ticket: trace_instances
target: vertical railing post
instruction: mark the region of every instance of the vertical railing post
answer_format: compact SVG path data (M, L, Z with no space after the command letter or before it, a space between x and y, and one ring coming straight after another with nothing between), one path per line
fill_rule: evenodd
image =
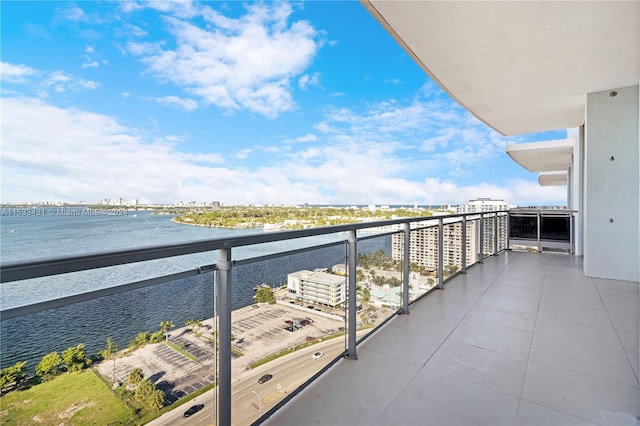
M404 271L403 278L403 285L402 314L409 314L409 287L410 265L410 223L408 222L404 224L404 247L403 270Z
M462 258L461 261L461 273L466 275L467 263L467 252L466 247L467 241L467 237L466 230L467 232L467 227L466 214L462 218L461 224L462 228L461 235L462 236L461 241Z
M217 381L218 395L218 425L227 426L231 426L231 386L232 382L231 371L231 361L232 357L231 346L231 330L232 328L231 319L231 248L218 249L219 259L217 263L218 275L219 296L218 307L218 340L219 356L218 363L219 369Z
M505 242L505 250L510 250L510 223L511 213L509 210L506 215L505 236L506 241Z
M574 243L574 216L572 212L570 212L569 215L569 224L570 244L570 253L571 255L575 254Z
M493 256L497 255L499 251L498 246L498 215L497 211L494 215L494 245Z
M443 261L444 263L443 250L444 245L443 242L443 219L439 217L438 222L438 288L443 290L444 286L444 268Z
M538 253L541 253L541 214L540 212L536 212L537 222L537 235L538 249Z
M347 358L355 360L357 359L356 348L356 292L356 280L357 258L357 241L356 230L350 230L348 236L348 287L347 291L348 297L348 305L347 309L348 321L348 339Z
M484 215L481 211L480 215L479 224L479 247L480 245L479 262L480 264L484 263Z

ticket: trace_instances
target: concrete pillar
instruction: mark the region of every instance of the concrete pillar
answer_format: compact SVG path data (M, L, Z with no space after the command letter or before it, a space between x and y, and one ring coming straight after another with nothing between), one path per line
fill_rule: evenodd
M640 281L640 191L639 92L637 85L588 94L587 99L585 127L584 200L584 271L587 276L634 281Z

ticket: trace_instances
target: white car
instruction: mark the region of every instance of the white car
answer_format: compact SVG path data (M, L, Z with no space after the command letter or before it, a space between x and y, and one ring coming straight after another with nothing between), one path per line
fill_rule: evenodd
M312 359L317 359L323 357L323 352L317 352L312 355Z

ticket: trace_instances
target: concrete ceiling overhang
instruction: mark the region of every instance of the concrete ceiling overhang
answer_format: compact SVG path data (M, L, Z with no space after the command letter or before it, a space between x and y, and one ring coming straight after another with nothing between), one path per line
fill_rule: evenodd
M586 94L635 85L639 79L640 34L639 30L640 2L636 1L440 1L360 0L364 6L431 77L461 105L482 121L505 136L577 127L583 124Z
M545 172L539 174L538 178L538 182L540 186L558 186L567 185L568 181L568 174L565 172Z
M558 140L515 144L506 145L505 149L506 153L516 162L526 169L532 172L555 172L568 170L571 166L575 140L571 139Z

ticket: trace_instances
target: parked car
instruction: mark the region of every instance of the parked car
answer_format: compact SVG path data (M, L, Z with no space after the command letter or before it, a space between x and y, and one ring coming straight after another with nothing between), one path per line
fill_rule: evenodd
M258 383L261 384L262 384L272 379L273 375L271 374L265 374L259 378Z
M194 405L184 412L183 417L189 417L194 414L195 414L200 411L204 408L204 404L197 404L199 405Z
M313 323L313 320L309 317L306 318L306 319L309 323Z
M293 324L293 321L289 320L285 320L284 322L289 325Z
M307 308L309 309L313 309L316 307L312 305L308 305Z
M318 359L324 356L323 352L317 352L312 355L312 359Z

